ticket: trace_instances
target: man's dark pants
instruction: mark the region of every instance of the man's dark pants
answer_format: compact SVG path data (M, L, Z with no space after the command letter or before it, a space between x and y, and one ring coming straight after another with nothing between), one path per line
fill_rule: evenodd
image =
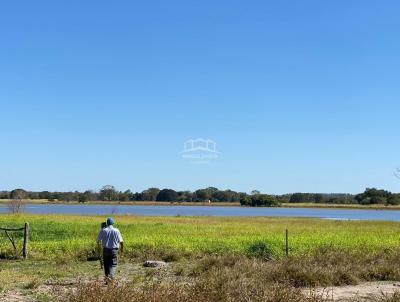
M106 277L113 279L115 275L118 261L118 249L113 249L103 248L103 249L104 269Z

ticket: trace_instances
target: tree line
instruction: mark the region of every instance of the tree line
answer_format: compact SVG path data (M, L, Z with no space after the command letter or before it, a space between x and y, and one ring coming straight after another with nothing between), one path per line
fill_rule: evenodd
M348 194L303 193L299 193L278 195L263 194L255 189L250 194L231 190L220 190L214 187L210 187L193 191L176 191L172 189L168 189L150 188L143 191L134 193L129 190L123 191L119 191L113 186L107 185L102 187L99 191L93 191L89 190L82 192L77 191L71 192L54 192L46 191L36 192L17 189L10 191L0 191L0 199L39 199L51 201L65 201L63 202L77 201L83 203L90 201L108 201L112 202L137 201L190 202L239 202L244 206L278 206L282 203L314 203L337 204L353 204L368 205L372 204L391 205L400 205L400 194L392 193L388 191L374 188L368 188L362 193L356 195Z

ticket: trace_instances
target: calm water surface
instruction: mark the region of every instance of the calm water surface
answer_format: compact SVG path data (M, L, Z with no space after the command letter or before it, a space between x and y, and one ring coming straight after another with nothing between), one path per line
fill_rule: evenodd
M275 217L310 217L327 219L350 220L375 220L400 221L400 211L392 210L374 210L352 209L324 209L302 208L256 208L234 207L202 206L154 206L132 205L66 205L62 204L52 205L28 204L25 209L27 213L42 214L64 214L87 215L107 215L116 214L125 215L160 216L227 216L235 217L239 216L254 217L258 216ZM7 206L0 206L0 213L4 213L8 212Z

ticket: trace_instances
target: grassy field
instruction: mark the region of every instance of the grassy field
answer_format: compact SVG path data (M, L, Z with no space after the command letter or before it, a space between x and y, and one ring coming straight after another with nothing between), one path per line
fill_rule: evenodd
M178 257L199 254L212 254L221 255L229 253L247 255L267 253L274 257L279 258L284 255L285 247L285 229L289 229L289 246L291 255L306 255L319 248L335 248L350 251L370 251L394 248L400 246L400 223L376 221L335 221L315 219L293 218L232 218L210 217L150 217L116 216L117 225L123 235L126 245L126 255L134 257L144 253L154 253L164 257ZM31 257L38 259L53 259L62 255L65 258L84 259L90 256L96 246L95 241L99 228L100 222L106 218L97 216L25 215L11 215L5 214L0 216L0 227L20 227L25 222L29 222L31 230L29 248ZM0 250L2 255L11 252L11 244L1 234Z
M116 287L103 287L100 266L95 257L96 246L95 242L100 223L106 218L99 216L38 215L16 215L2 214L0 218L0 227L20 227L27 221L30 225L29 257L27 261L11 260L12 247L4 233L0 231L0 301L15 301L15 295L22 302L25 296L34 301L108 301L113 297L120 301L197 301L201 302L222 301L280 301L313 302L332 301L321 296L309 297L301 289L322 286L355 284L372 281L387 281L394 282L400 280L400 268L398 261L400 254L400 223L376 221L338 221L296 218L149 217L116 216L117 226L122 231L127 251L121 256ZM142 263L147 259L166 260L169 266L161 270L144 269ZM285 245L285 229L289 229L290 257L284 257ZM386 298L378 297L374 301L398 301L400 294ZM17 247L21 247L21 234L15 234Z

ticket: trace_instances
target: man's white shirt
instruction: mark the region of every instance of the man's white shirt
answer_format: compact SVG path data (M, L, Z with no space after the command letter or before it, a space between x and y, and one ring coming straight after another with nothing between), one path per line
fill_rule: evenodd
M119 230L111 225L101 230L98 236L97 240L102 242L102 246L105 248L112 249L119 249L121 241L123 243L123 239Z

